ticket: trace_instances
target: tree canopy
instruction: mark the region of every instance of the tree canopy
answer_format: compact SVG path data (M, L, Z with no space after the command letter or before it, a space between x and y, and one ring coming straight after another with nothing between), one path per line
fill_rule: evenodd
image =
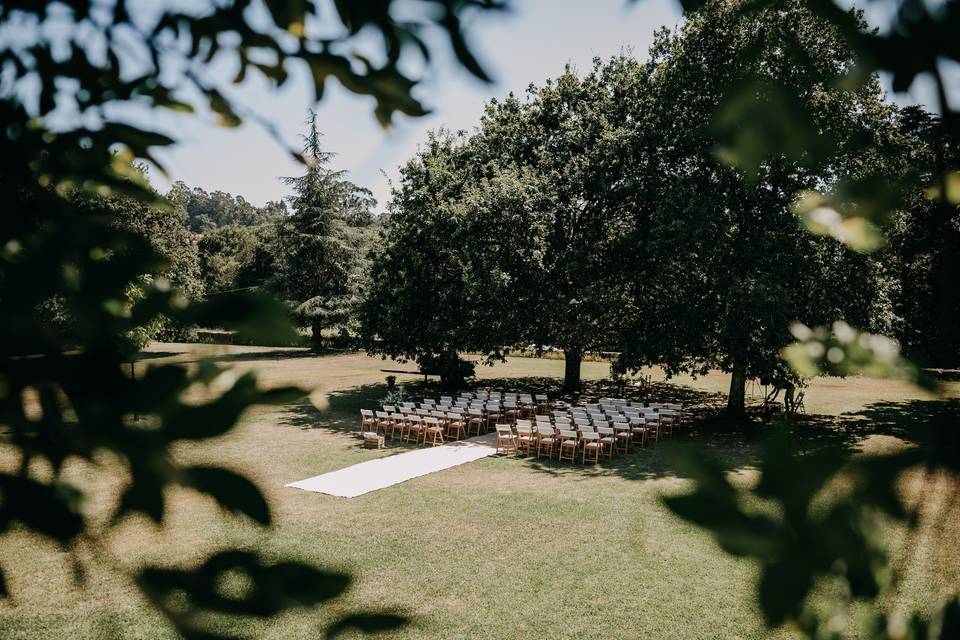
M373 260L370 297L364 316L369 348L392 356L420 359L463 350L477 351L494 360L511 348L564 350L568 366L564 385L569 391L579 387L580 361L585 351L609 348L618 343L617 320L629 309L623 261L631 198L624 149L631 113L623 101L635 90L638 64L622 56L597 66L582 79L570 68L559 79L529 89L524 99L513 96L489 104L473 136L438 133L403 169L390 206L380 252ZM413 332L402 331L401 317L419 329Z
M661 31L651 49L651 69L633 154L640 170L636 180L645 195L635 201L633 290L638 311L625 334L620 367L663 363L669 372L717 369L733 372L728 407L742 412L747 378L779 379L789 375L779 351L793 340L788 329L794 320L817 325L840 317L868 329L880 298L875 262L833 241L806 233L793 210L799 193L833 184L838 178L865 175L876 169L876 146L892 136L895 108L885 100L876 78L854 91L832 85L838 71L852 64L851 52L837 32L800 3L787 3L744 19L735 2L707 4L675 33ZM730 87L747 86L768 111L788 108L778 87L787 85L804 98L811 129L818 131L811 144L832 147L833 153L816 160L805 151L742 159L751 168L726 166L722 161L728 137L753 135L756 126L767 136L780 134L773 123L757 125L763 114L741 112ZM721 133L716 123L733 117L739 124ZM869 148L854 144L865 138L874 141Z
M495 359L511 348L561 348L567 359L566 390L578 388L580 356L588 350L622 351L618 369L663 363L669 374L717 368L734 373L730 408L742 411L746 377L787 377L779 351L792 340L788 327L796 320L817 324L840 316L867 328L881 303L876 262L826 238L809 235L793 211L801 190L827 187L840 177L869 176L876 164L858 142L868 137L876 148L892 137L895 108L886 102L875 79L855 91L832 86L836 73L852 63L851 52L835 29L797 2L743 19L735 4L714 3L692 16L677 33L661 30L644 64L626 55L598 62L582 77L569 67L561 77L529 88L525 96L491 101L472 135L437 134L404 168L390 206L382 252L374 259L371 296L364 316L368 344L373 351L408 359L467 349ZM822 145L834 148L829 158L815 161L803 153L756 158L751 171L723 164L724 134L715 123L735 110L730 89L747 83L774 108L783 107L780 82L804 94ZM781 48L786 41L803 44L799 50Z
M269 202L262 207L257 207L247 201L241 196L235 196L218 190L211 193L197 187L191 188L182 181L176 181L166 195L167 199L184 211L187 225L193 232L205 232L227 225L255 226L271 222L287 214L286 204L282 201Z

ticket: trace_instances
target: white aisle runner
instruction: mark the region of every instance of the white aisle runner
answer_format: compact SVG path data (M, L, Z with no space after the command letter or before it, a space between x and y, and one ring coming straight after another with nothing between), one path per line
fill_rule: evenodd
M290 487L342 497L354 497L417 477L496 454L496 433L481 436L442 445L376 459L286 485Z

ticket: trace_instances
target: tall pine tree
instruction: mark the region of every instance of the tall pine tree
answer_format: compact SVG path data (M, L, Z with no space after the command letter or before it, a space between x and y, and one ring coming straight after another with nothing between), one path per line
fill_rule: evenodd
M347 172L329 167L336 154L322 150L316 113L310 111L306 122L308 131L304 138L303 156L308 160L305 175L282 178L283 182L292 187L294 195L287 199L293 214L279 222L276 241L276 270L272 284L277 293L290 302L299 321L311 328L311 341L315 350L323 349L323 330L348 322L354 306L361 268L364 232L372 220L372 209L377 204L370 191L346 179Z

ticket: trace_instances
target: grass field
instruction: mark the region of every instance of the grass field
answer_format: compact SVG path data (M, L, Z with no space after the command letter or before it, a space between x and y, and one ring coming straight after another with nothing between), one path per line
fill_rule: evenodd
M658 445L599 467L560 465L509 457L487 458L349 500L284 488L284 484L399 450L398 446L380 452L361 450L354 435L360 407L374 408L386 390L380 368L411 368L355 354L317 357L296 349L154 344L140 369L153 362L192 361L208 355L243 369L257 368L265 386L293 383L315 389L308 404L250 410L229 436L177 451L179 460L217 464L244 471L262 486L274 511L275 526L267 532L219 511L212 501L183 490L170 493L169 526L160 531L144 520L128 520L109 541L112 552L126 567L156 561L188 563L226 545L242 545L278 557L291 556L354 573L356 582L332 606L293 612L270 622L224 619L220 630L258 638L314 638L335 615L354 609L385 609L413 615L416 623L395 637L432 638L792 638L790 630L766 631L754 603L754 566L721 553L707 534L672 517L660 505L660 495L684 489L687 481L676 476ZM0 559L16 601L0 604L0 638L29 640L91 637L171 638L171 628L140 601L124 577L109 569L87 575L84 588L76 586L63 551L22 533L3 537ZM860 379L816 381L807 392L808 417L794 428L802 447L843 447L852 452L906 446L921 441L914 425L931 408L931 400L904 383ZM729 378L717 373L697 380L682 378L654 386L653 394L698 405L697 420L679 439L707 444L743 483L751 480L763 426L732 427L714 416ZM954 507L939 528L925 527L909 563L900 603L931 607L960 585L960 515ZM524 378L517 386L556 384L563 361L518 358L492 368L479 368L481 379ZM98 499L86 506L92 517L104 516L123 481L105 458L99 468L72 465L70 479L97 490ZM905 485L904 491L944 497L955 489L943 478ZM584 378L596 381L607 375L607 364L584 362ZM12 467L11 450L0 445L0 468ZM949 392L960 397L960 385L952 384ZM655 382L664 380L659 371L650 371ZM889 537L895 543L901 532L891 529Z

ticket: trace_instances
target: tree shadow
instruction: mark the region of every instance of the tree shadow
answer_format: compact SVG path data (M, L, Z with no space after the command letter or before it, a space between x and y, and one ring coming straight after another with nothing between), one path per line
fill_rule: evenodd
M529 456L508 456L529 468L549 475L591 477L615 476L631 480L681 477L673 463L684 447L698 446L707 448L727 471L740 471L756 468L764 441L776 427L788 429L799 452L806 454L827 450L838 451L848 456L861 452L864 440L873 435L891 436L909 445L929 446L932 441L931 425L945 416L952 416L953 424L960 423L960 399L936 401L873 402L860 411L837 415L766 416L759 405L750 407L746 416L735 419L725 414L725 396L666 383L652 383L642 388L619 389L607 381L589 382L577 396L560 396L558 379L528 377L482 380L466 388L483 388L530 393L545 393L552 399L585 400L608 396L646 402L683 402L687 416L685 423L671 436L599 464L561 462ZM380 410L388 387L381 383L333 391L327 396L325 406L319 408L308 402L292 405L280 425L326 430L356 437L359 432L360 409ZM413 400L446 395L435 381L402 384ZM416 445L388 439L386 447L399 450L415 449Z
M359 446L360 420L360 409L382 410L383 400L388 391L387 385L382 383L363 385L347 389L331 391L326 397L323 407L318 407L308 400L290 406L288 411L281 419L279 425L305 429L322 429L332 432L356 437ZM384 445L389 449L416 449L417 445L388 437ZM415 395L411 388L411 397L418 401L425 396L421 393ZM408 389L413 385L403 385Z
M149 360L172 357L182 355L182 352L152 351L142 351L137 353L133 360L135 362L145 361Z
M341 354L330 352L315 352L309 349L299 349L283 348L267 351L242 352L204 356L198 356L177 362L184 364L197 363L202 361L222 363L230 363L255 362L269 360L291 360L309 358L325 358ZM188 353L171 355L193 355Z
M530 467L549 473L562 474L578 473L585 476L602 476L615 475L629 479L650 479L664 477L680 477L673 464L678 447L697 446L709 449L726 471L740 471L755 468L760 458L763 442L775 428L787 428L798 452L805 455L830 450L849 457L863 451L865 442L872 436L887 436L897 439L906 446L915 446L925 450L941 449L955 451L960 447L960 399L912 400L898 402L889 401L870 403L861 410L838 415L802 415L767 418L756 410L744 418L733 419L723 414L723 407L713 403L693 410L687 426L669 440L670 448L657 443L621 458L603 462L600 466L526 460Z

